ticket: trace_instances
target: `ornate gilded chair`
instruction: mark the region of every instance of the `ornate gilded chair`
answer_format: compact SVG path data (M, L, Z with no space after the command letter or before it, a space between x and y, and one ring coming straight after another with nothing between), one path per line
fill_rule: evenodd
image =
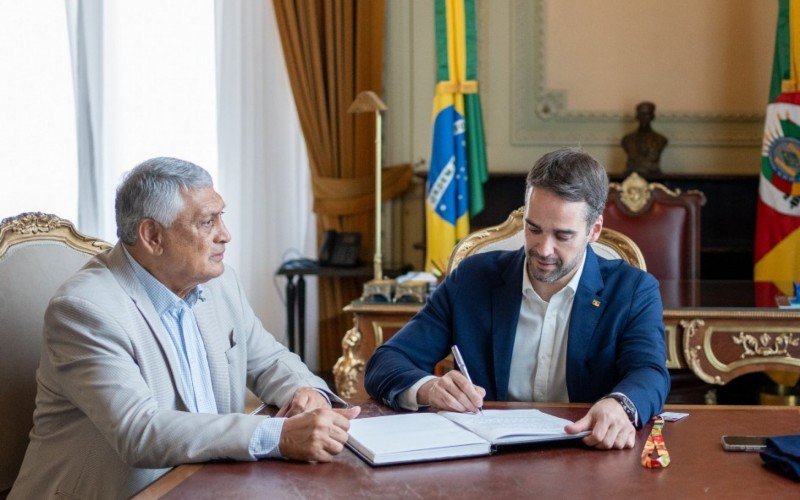
M511 213L507 220L499 225L483 229L470 234L459 242L454 249L450 257L447 268L448 274L458 266L463 259L472 254L498 250L516 250L524 245L523 223L524 207L520 207ZM598 240L591 244L593 249L599 256L609 259L623 259L632 265L643 270L647 270L644 257L634 241L620 232L604 227Z
M705 194L696 190L674 191L659 183L649 183L638 174L633 173L621 183L611 183L604 215L604 226L622 232L636 242L647 262L649 272L659 279L698 279L700 275L700 222L701 208L706 202Z
M0 496L11 487L21 464L28 442L35 402L36 386L35 373L39 363L44 313L49 300L59 286L94 255L111 247L107 243L79 234L70 222L53 215L38 213L24 213L0 222L0 344L0 428L3 436L0 448Z

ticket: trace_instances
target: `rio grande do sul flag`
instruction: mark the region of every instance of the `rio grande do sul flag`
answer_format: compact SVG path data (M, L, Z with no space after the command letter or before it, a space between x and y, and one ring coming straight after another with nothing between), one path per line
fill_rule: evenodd
M770 96L770 103L767 107L761 159L761 172L757 210L754 258L754 280L759 281L785 282L777 285L785 295L793 295L790 281L800 281L800 70L800 0L779 0L779 12Z

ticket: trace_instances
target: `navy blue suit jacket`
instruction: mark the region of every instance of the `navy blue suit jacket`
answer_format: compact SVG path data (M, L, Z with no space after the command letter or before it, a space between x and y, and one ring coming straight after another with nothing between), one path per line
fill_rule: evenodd
M487 389L486 400L507 400L510 365L522 297L522 281L525 258L524 249L514 251L497 251L478 254L464 260L435 291L421 311L389 341L377 349L366 367L365 384L369 395L398 410L398 396L421 378L432 373L436 363L448 355L453 344L457 344L469 369L473 383ZM669 389L670 379L667 369L662 306L657 279L621 260L608 260L598 257L589 247L571 312L568 336L566 379L570 402L593 402L610 392L621 392L628 396L636 406L641 422L646 422L661 410Z

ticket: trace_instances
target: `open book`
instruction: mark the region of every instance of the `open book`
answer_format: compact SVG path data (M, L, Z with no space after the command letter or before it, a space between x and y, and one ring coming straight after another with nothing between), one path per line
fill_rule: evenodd
M351 422L347 446L372 465L380 465L431 460L437 460L485 455L490 454L496 445L531 443L535 442L576 439L585 436L588 432L575 435L566 434L563 427L573 422L533 409L515 410L485 410L479 414L456 413L452 412L403 414L356 419Z

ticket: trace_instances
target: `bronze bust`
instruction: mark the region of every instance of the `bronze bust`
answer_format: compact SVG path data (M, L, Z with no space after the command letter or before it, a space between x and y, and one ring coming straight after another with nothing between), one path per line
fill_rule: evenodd
M652 130L651 123L655 116L655 105L651 102L644 101L636 105L636 118L639 123L638 129L624 136L621 144L627 155L626 173L636 172L641 173L660 173L660 156L668 141L666 137Z

